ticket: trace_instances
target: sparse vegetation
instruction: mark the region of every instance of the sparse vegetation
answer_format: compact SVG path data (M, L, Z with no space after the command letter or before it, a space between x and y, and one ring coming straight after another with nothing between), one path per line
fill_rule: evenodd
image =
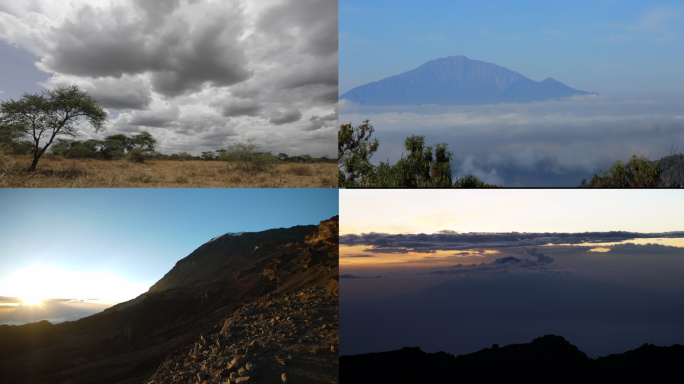
M261 152L256 150L260 147L258 144L251 141L245 142L238 142L228 147L228 149L220 154L220 159L228 162L237 164L243 167L248 172L252 174L265 171L271 168L275 158L270 152Z
M586 179L582 181L580 187L584 187L631 188L682 187L681 182L675 176L677 171L676 167L677 163L673 162L671 171L667 177L663 178L663 167L660 161L651 161L647 158L634 154L626 165L622 161L618 161L606 172L601 171L601 177L595 174L591 180L587 183ZM673 159L675 155L669 157Z
M2 157L4 166L0 171L0 187L12 187L29 188L33 187L48 188L62 187L75 188L114 188L118 187L133 188L141 187L184 188L230 188L235 187L258 188L337 188L336 168L333 164L325 163L306 164L310 171L310 175L299 175L290 171L289 164L276 161L269 170L258 173L250 173L238 164L227 164L221 161L185 160L158 160L153 157L145 160L145 163L133 163L125 159L111 160L104 160L92 158L67 158L63 156L47 153L41 161L41 166L32 172L26 171L32 160L31 155L15 155Z
M377 167L370 163L370 159L380 146L376 137L371 143L371 137L374 129L366 119L360 126L354 128L351 124L341 124L338 133L338 182L341 187L499 187L486 184L473 175L466 175L461 179L454 182L451 167L452 154L445 143L436 144L434 147L425 145L425 137L413 135L405 140L404 147L408 154L393 165L381 162Z

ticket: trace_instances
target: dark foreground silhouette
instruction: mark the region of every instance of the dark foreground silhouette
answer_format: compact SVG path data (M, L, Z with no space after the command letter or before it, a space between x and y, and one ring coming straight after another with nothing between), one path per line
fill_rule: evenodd
M595 359L591 359L561 336L546 335L526 344L513 344L499 348L498 344L470 354L456 356L443 352L427 353L417 348L404 347L400 350L340 357L340 383L483 383L506 382L537 383L581 383L682 382L683 372L681 368L684 361L684 347L677 344L669 347L662 347L646 344L634 350Z

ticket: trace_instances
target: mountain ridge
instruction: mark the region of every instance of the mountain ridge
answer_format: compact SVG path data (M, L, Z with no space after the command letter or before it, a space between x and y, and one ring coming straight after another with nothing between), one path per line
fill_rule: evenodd
M444 352L430 353L423 352L419 347L405 347L396 351L340 356L340 382L368 383L383 382L401 383L432 382L473 383L517 382L538 383L561 382L572 383L639 382L665 382L672 377L677 377L681 360L684 356L684 346L676 344L666 348L645 344L638 348L622 353L592 359L562 337L550 334L535 339L529 343L508 345L500 348L497 344L473 353L455 356Z
M263 378L289 371L299 383L334 382L337 378L337 287L339 256L336 239L339 215L316 224L227 237L224 241L205 243L180 261L147 292L134 299L85 318L53 325L47 321L19 326L0 326L0 375L6 383L149 383L152 375L163 378L160 382L186 380L202 373L208 378L223 375L234 377L245 372L247 362L260 367ZM254 328L257 318L245 320L247 312L259 312L261 316L271 315L275 327ZM274 348L289 353L292 368L280 367L273 357ZM228 318L241 322L239 332L219 332ZM286 313L298 323L279 321ZM313 357L306 353L307 348L318 351ZM260 339L259 347L247 346ZM199 361L197 354L208 357ZM313 318L317 312L325 316ZM252 380L257 372L251 369Z
M464 56L448 56L450 57L432 60L412 70L354 88L338 97L360 104L372 106L409 105L436 104L441 105L481 105L505 103L525 103L570 97L576 95L589 95L597 93L576 90L552 78L548 78L540 82L536 82L516 72L503 67L477 60L471 60Z

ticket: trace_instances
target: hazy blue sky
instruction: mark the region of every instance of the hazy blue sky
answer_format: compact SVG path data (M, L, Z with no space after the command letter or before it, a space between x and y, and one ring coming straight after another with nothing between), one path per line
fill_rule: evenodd
M411 70L433 59L458 55L495 64L517 72L535 81L551 77L573 88L593 92L610 97L636 96L681 93L684 86L683 56L684 6L681 1L593 0L563 1L524 0L520 1L489 0L473 2L441 0L430 0L419 2L403 0L387 1L339 0L340 24L339 93L343 94L354 87Z
M95 298L113 302L129 300L143 293L173 267L175 263L214 237L229 232L253 232L276 228L315 224L338 214L338 192L319 189L268 190L262 189L226 190L136 189L109 190L105 189L19 189L0 191L0 210L3 214L0 223L0 296L22 296L23 289L39 289L34 295L65 299ZM56 282L51 285L45 278Z
M332 1L304 2L296 0L230 1L208 0L74 0L59 3L49 0L16 1L2 0L0 8L0 100L19 99L25 92L38 93L44 90L77 84L111 113L108 132L96 134L84 126L84 139L101 139L106 135L151 132L158 140L158 150L163 153L187 152L199 155L201 151L221 149L238 141L255 140L266 150L291 154L333 155L336 117L338 56L337 51L337 3Z

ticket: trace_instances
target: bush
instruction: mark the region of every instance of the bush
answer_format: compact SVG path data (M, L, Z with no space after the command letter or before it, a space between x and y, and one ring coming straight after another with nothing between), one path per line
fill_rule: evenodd
M220 155L221 160L231 163L237 163L243 166L249 173L260 172L272 167L275 157L269 152L257 152L256 150L260 147L259 144L249 141L245 142L239 142L228 147L228 149Z
M584 179L579 187L617 187L621 188L630 187L657 187L660 181L662 170L659 161L652 162L641 156L637 157L634 153L626 166L619 160L606 172L601 171L602 176L594 175L588 184Z
M94 151L89 148L82 146L75 146L77 147L73 147L67 151L64 155L67 158L85 158L92 157L94 153Z
M146 158L146 157L142 149L138 147L136 147L129 152L127 156L127 160L130 162L137 163L144 163Z

